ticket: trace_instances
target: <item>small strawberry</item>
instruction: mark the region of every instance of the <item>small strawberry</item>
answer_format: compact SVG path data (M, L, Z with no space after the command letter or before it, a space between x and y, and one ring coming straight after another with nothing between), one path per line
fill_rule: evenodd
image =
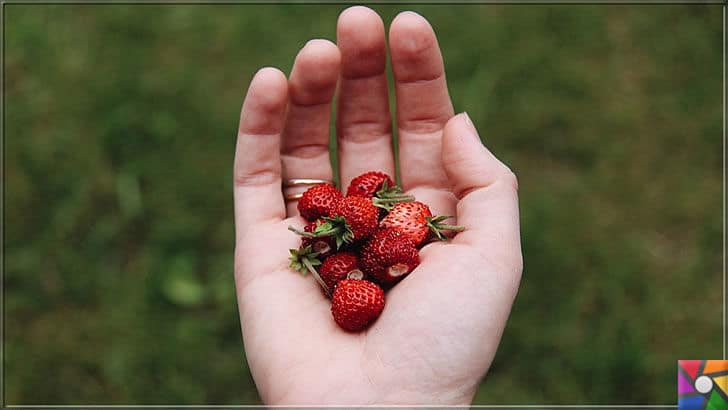
M371 278L383 285L393 284L402 279L419 265L419 258L417 249L408 236L398 230L391 228L385 228L377 231L361 249L360 262L363 271Z
M375 171L369 171L354 178L351 182L347 190L346 196L357 196L367 198L372 198L375 194L378 191L382 188L382 184L386 182L390 187L395 185L390 176L384 173Z
M334 320L342 329L353 332L363 330L381 314L385 304L385 299L383 290L374 283L364 280L359 280L347 279L340 282L333 293L331 310Z
M319 269L319 274L330 290L334 289L338 283L345 279L364 279L364 274L359 268L358 258L354 253L348 252L339 252L327 257L323 262Z
M304 192L298 202L297 207L301 216L309 221L313 221L321 217L329 216L338 202L344 197L333 185L327 184L319 184L310 188Z
M413 196L404 194L401 188L395 185L391 177L384 173L376 171L369 171L354 178L348 187L346 196L357 196L372 199L375 205L388 211L394 203L409 202L415 199ZM381 212L382 216L385 212Z
M440 240L444 240L447 238L442 234L442 230L462 231L465 227L452 225L443 224L442 222L450 216L441 216L433 217L429 207L425 204L418 201L405 203L399 203L393 206L389 213L384 217L380 223L380 227L385 228L396 228L409 237L415 244L415 246L419 246L427 240L431 232L434 237Z
M378 210L369 199L358 197L346 197L339 201L331 216L334 218L342 218L349 227L353 235L353 241L357 241L366 239L372 235L377 228L378 222Z
M314 252L319 253L319 258L328 256L336 249L336 238L332 235L330 236L316 237L302 236L302 248L311 245ZM315 221L311 222L304 226L304 231L309 233L314 232L316 228L327 222L322 218L320 218Z
M300 231L290 225L288 229L296 233L305 237L317 238L334 236L338 250L344 243L348 244L367 239L377 228L379 222L378 215L378 208L373 205L371 200L360 197L345 197L338 202L330 217L324 217L325 223L316 226L315 230L311 232Z

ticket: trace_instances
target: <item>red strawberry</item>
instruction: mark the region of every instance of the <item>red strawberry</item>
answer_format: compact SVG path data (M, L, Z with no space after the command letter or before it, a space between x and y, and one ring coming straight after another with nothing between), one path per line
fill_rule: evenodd
M319 184L310 188L304 192L298 202L297 207L301 216L309 221L313 221L321 217L329 216L338 202L342 199L343 195L332 185L328 184Z
M377 231L361 249L360 262L363 271L377 282L383 285L393 284L403 278L419 265L419 258L417 249L410 238L398 230L391 228L385 228Z
M378 224L378 208L374 206L371 200L360 197L344 197L337 205L331 215L332 219L342 218L348 226L353 236L352 241L357 241L366 239L372 235L376 229Z
M359 331L364 329L380 315L384 307L385 302L384 293L382 289L374 283L364 280L359 280L347 279L340 282L333 293L331 312L336 323L343 329L349 331Z
M418 246L426 240L430 231L425 218L432 215L428 206L420 201L396 204L384 218L380 223L380 227L385 228L395 228L405 234L414 242L415 246Z
M414 201L416 202L400 203L396 204L384 218L380 223L380 227L387 228L396 228L409 237L415 244L415 246L419 246L425 242L431 233L440 240L444 240L445 238L441 231L446 230L462 231L464 228L460 226L449 225L441 223L450 216L443 216L433 217L431 212L428 206L422 202Z
M353 279L363 279L365 274L360 270L357 256L350 252L339 252L326 258L320 267L318 272L322 279L330 289L335 289L336 285L343 280L348 278Z
M331 235L330 236L316 237L302 236L302 248L311 245L314 252L318 253L320 257L325 257L331 254L336 248L336 240L335 236ZM320 218L315 221L308 223L304 228L304 232L314 232L316 228L326 222L324 219Z
M404 202L410 202L415 200L413 196L404 194L401 188L395 185L390 176L384 173L375 171L369 171L353 179L347 191L347 196L357 196L367 198L371 198L374 205L383 209L379 211L380 220L385 215L387 210L391 209L393 204Z
M345 243L350 244L354 242L365 240L372 235L378 226L379 220L379 209L374 205L370 199L359 197L345 197L337 202L335 207L330 217L324 217L325 223L317 225L312 232L301 231L291 226L287 229L305 237L318 238L331 236L335 236L336 248L339 249Z
M358 176L352 180L347 190L347 196L357 196L367 198L372 198L375 194L375 193L381 189L384 182L387 182L388 186L390 187L394 186L394 183L390 176L384 173L375 171L370 171Z

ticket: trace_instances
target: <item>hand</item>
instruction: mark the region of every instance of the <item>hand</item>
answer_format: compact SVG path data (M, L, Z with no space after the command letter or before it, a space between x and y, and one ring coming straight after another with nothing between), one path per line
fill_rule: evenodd
M400 13L391 24L389 42L396 94L402 188L430 206L435 214L457 215L457 224L467 227L449 243L432 243L420 250L421 265L387 294L385 310L367 331L355 334L343 332L331 318L330 304L312 277L293 272L288 266L289 248L297 248L301 240L286 228L305 224L293 202L285 205L281 190L281 179L298 178L332 179L328 143L331 102L338 80L338 100L336 124L341 182L344 189L355 176L370 169L395 174L385 60L384 23L374 11L364 7L351 7L339 15L336 44L323 40L310 40L297 55L289 80L275 68L260 69L251 82L242 109L234 167L234 186L236 233L235 278L245 347L249 365L262 399L267 403L307 404L470 403L495 354L519 284L522 269L516 177L484 147L466 114L454 115L447 88L442 58L433 29L423 17L411 12Z

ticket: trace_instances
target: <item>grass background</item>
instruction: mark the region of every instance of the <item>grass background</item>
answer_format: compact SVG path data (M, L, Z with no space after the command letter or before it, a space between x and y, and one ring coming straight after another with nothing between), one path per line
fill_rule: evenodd
M335 21L344 5L5 5L5 354L5 391L7 404L162 403L227 404L259 402L242 347L232 277L233 235L231 168L238 113L249 79L259 66L274 65L289 73L295 53L311 37L335 38ZM438 33L455 108L469 112L488 146L519 174L525 266L522 287L495 361L475 400L480 404L675 403L675 371L677 358L721 358L722 174L722 22L720 6L431 6L406 7L427 16ZM388 24L402 7L374 6Z

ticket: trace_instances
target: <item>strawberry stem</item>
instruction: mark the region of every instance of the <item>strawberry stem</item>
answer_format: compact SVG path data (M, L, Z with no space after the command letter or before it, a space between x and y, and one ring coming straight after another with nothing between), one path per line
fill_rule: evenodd
M318 273L314 266L321 265L322 262L318 259L319 254L318 252L314 252L311 245L310 245L300 249L290 249L289 252L291 253L290 262L290 267L300 272L304 277L307 272L310 272L315 279L324 290L329 298L331 295L329 289Z
M289 225L288 230L289 230L297 234L303 236L312 237L316 237L318 236L312 233L299 230L298 229L294 227Z
M414 201L414 197L412 196L406 195L403 195L395 197L378 198L374 198L373 201L375 201L379 203L393 203L406 202L410 202Z
M402 190L399 186L395 185L391 187L388 186L388 182L385 180L382 185L381 189L377 191L372 199L372 203L376 206L384 209L388 211L392 209L393 205L397 203L407 202L411 202L415 200L415 196L404 194Z
M440 215L442 216L430 217L426 217L427 225L430 229L433 234L437 239L442 241L447 240L446 236L442 234L442 231L463 231L465 227L456 225L452 225L441 223L443 221L453 217L448 215Z
M402 196L381 198L376 197L372 198L372 203L376 206L384 209L388 211L392 209L394 205L398 203L408 202L412 202L416 199L412 196L408 195L400 195Z
M315 279L323 289L327 296L331 298L331 294L330 291L325 283L320 276L317 271L308 259L303 259L303 262L306 267Z
M303 236L315 238L325 237L335 235L342 231L343 229L342 227L338 226L331 227L330 229L323 229L319 230L318 228L312 232L307 232L299 230L292 226L289 226L288 229L289 230Z
M462 231L466 228L463 226L452 225L444 224L438 224L436 225L439 229L443 230L458 231Z

